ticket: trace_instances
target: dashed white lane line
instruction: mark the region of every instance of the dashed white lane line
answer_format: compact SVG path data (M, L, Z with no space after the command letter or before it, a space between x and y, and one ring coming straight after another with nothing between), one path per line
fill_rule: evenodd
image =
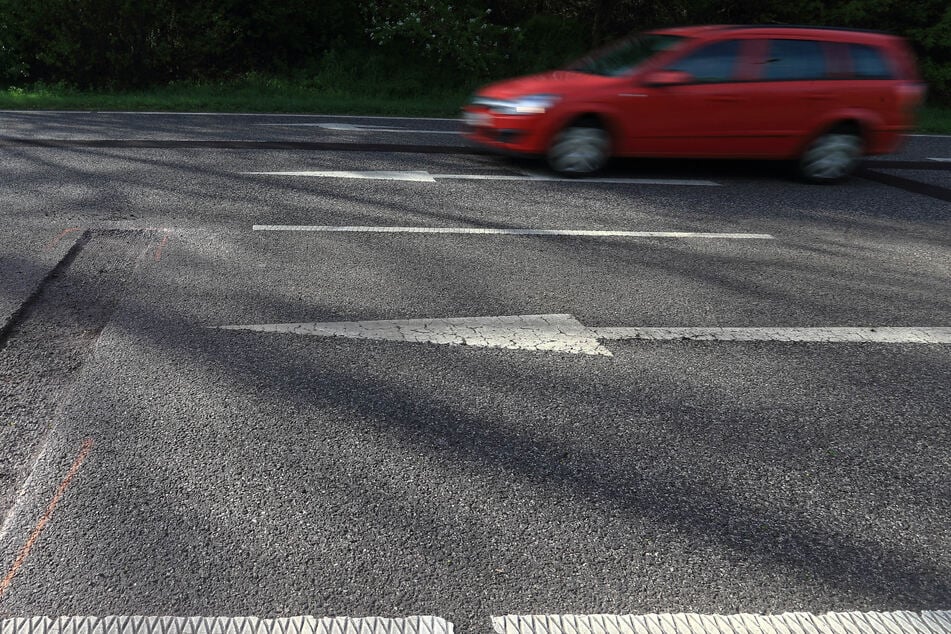
M635 615L546 615L493 617L493 627L496 634L823 634L951 634L951 611L928 611L918 612L902 611L898 612L832 612L819 615L801 612L766 616L750 614L724 615L707 615L690 613Z
M562 229L505 228L455 227L364 226L281 225L253 225L253 231L352 233L394 233L439 234L503 235L522 236L564 236L609 237L662 238L705 239L738 239L771 240L775 239L772 234L743 233L654 231L598 230Z
M330 131L351 132L384 133L423 134L452 135L458 136L462 134L459 131L410 129L381 126L342 123L257 123L256 126L281 127L315 127Z
M431 615L392 619L375 617L353 618L348 617L316 618L311 616L265 619L254 617L201 617L86 616L82 617L36 617L0 619L0 634L453 634L453 624L443 619Z
M358 179L427 182L433 183L442 180L524 181L529 182L553 182L577 185L600 184L667 185L680 186L722 186L714 181L695 179L586 178L580 179L530 174L432 174L426 171L360 171L338 170L318 170L316 171L262 171L244 172L240 174L248 175Z
M286 171L282 172L246 172L242 174L255 175L301 177L310 177L356 179L401 181L423 182L436 183L435 177L425 171Z
M752 341L775 342L913 344L951 344L951 327L839 327L791 328L773 327L731 328L587 327L570 314L530 315L361 321L349 322L307 322L218 326L224 330L243 330L267 333L282 333L299 335L482 347L608 356L613 354L599 341L629 339L655 341L686 340L724 342L747 342Z
M938 162L951 162L951 158L939 157L929 157L928 160Z

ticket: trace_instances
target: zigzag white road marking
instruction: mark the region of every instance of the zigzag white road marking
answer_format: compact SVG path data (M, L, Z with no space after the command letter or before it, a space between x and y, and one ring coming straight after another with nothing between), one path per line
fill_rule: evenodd
M588 615L546 615L493 617L493 626L496 634L951 634L951 612L926 611L922 612L844 612L819 615L801 612L767 616L749 614L725 615L677 614L617 615L602 614Z

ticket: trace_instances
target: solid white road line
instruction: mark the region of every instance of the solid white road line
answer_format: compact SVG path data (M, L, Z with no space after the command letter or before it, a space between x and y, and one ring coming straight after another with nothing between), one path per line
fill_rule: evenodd
M0 114L6 113L13 114L56 115L64 114L69 115L111 115L115 114L126 115L173 116L249 117L274 117L323 119L392 120L421 121L448 121L461 122L460 118L416 117L373 115L342 115L320 114L290 113L267 113L199 112L145 111L97 110L0 110Z
M772 234L739 233L716 233L694 232L654 231L596 230L503 228L453 227L411 227L389 226L329 226L307 225L253 225L252 230L257 231L320 232L367 233L400 233L447 234L559 236L610 237L726 239L757 239L770 240L775 239Z
M0 634L453 634L453 625L444 619L432 616L420 616L394 619L374 617L354 618L346 617L318 618L307 616L267 619L252 617L203 617L86 616L82 617L50 617L0 618Z
M747 341L845 343L951 344L951 327L871 327L867 328L839 327L804 328L761 327L745 328L664 328L586 327L570 314L529 315L336 322L311 322L229 325L217 327L224 330L247 330L256 332L453 345L608 356L613 354L599 341L629 339L658 341L691 340L724 342Z
M594 177L579 179L575 179L552 176L546 176L526 173L521 175L507 175L451 174L434 174L433 177L438 180L450 179L457 180L480 180L558 182L580 184L590 184L594 183L609 184L638 184L661 185L712 186L721 186L717 182L705 180L691 179L654 179L632 178L610 178Z
M664 341L669 340L717 341L762 341L787 342L856 343L951 344L951 327L608 327L590 329L598 339L620 340L630 339Z
M951 634L951 611L930 611L916 612L904 611L899 612L832 612L820 615L801 612L767 616L748 614L726 615L707 615L691 613L634 615L546 615L493 617L493 629L499 634L782 634Z
M672 185L695 186L721 186L718 182L695 179L650 179L628 178L588 178L578 179L530 174L518 175L492 174L431 174L425 171L350 171L320 170L318 171L265 171L241 172L245 175L263 175L278 176L362 179L431 182L439 180L525 181L530 182L555 182L575 185L598 184Z

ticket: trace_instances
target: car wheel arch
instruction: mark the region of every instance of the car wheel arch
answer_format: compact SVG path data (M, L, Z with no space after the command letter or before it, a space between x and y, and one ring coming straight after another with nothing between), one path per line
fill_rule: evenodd
M798 158L815 140L823 135L839 131L856 134L866 146L869 144L872 131L875 127L875 122L864 116L854 113L849 113L831 117L815 128L812 133L805 137L795 153Z
M608 133L611 141L612 149L616 150L618 146L618 141L621 137L621 127L617 119L604 111L595 109L581 109L561 118L554 126L548 138L553 138L561 131L569 127L587 124L593 124L594 127L600 127Z

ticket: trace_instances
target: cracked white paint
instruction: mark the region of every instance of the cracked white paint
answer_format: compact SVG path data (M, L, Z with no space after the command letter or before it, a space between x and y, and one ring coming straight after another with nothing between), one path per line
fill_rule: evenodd
M316 322L222 326L221 329L318 336L331 336L351 338L483 347L611 356L611 352L599 344L593 334L572 316L564 314L485 317L341 322Z
M613 354L598 341L628 339L658 341L682 340L726 342L754 341L779 342L852 343L919 344L951 344L951 327L761 327L739 328L709 327L586 327L570 314L541 314L508 316L333 322L310 322L219 326L225 330L246 330L258 332L453 345L609 356Z

